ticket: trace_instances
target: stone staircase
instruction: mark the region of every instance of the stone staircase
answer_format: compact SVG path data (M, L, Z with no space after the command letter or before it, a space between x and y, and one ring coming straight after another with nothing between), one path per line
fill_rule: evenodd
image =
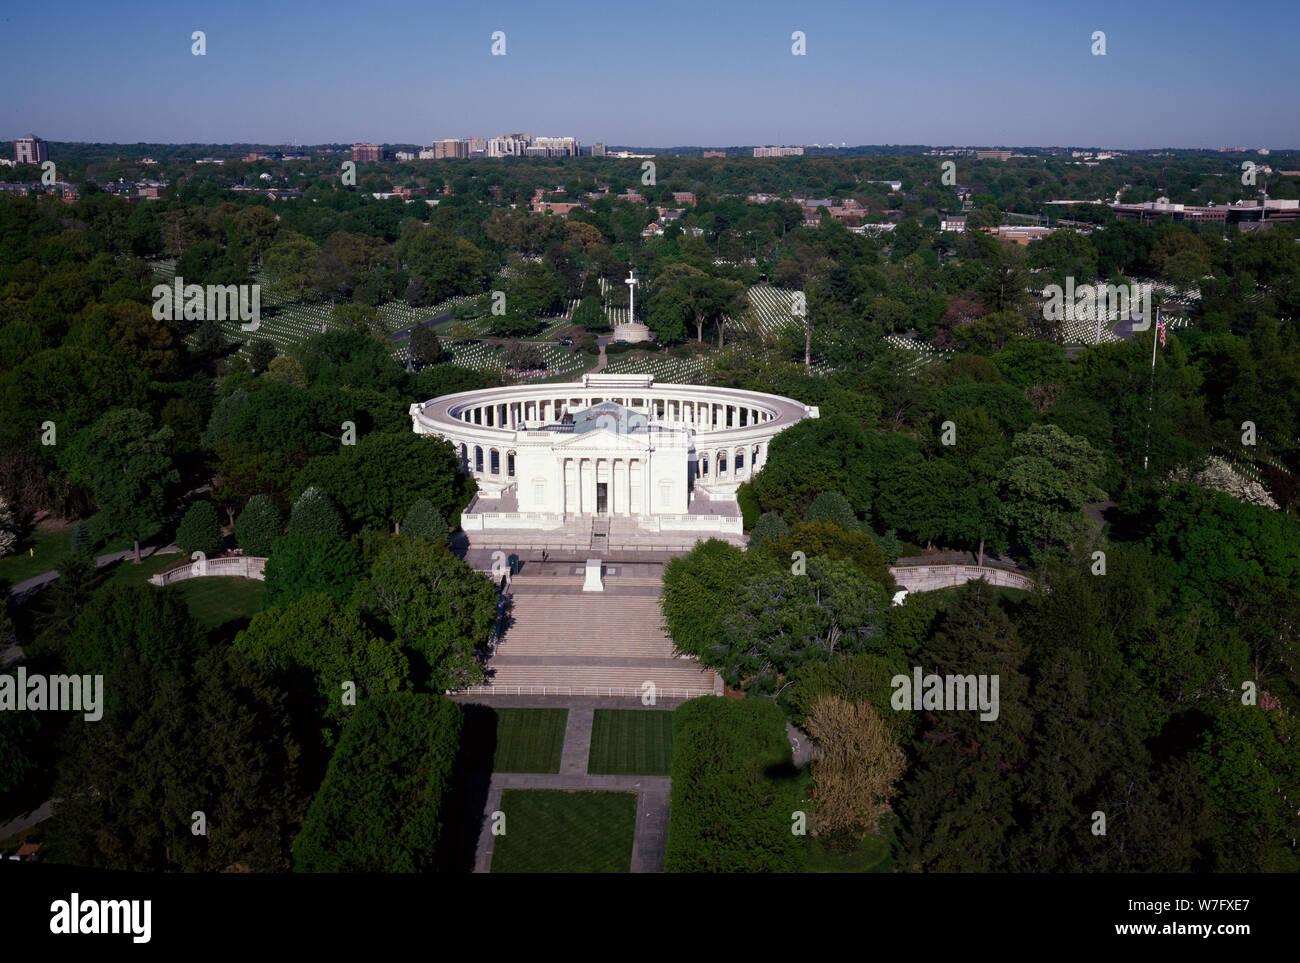
M609 517L595 516L592 522L591 538L589 549L592 557L603 556L607 554L609 541L610 524Z
M607 577L605 593L582 593L580 577L516 576L511 582L512 620L488 665L489 678L484 685L466 691L492 694L637 695L647 681L653 683L659 698L684 698L715 692L714 672L700 667L693 659L675 657L671 642L662 629L662 616L658 600L659 579Z

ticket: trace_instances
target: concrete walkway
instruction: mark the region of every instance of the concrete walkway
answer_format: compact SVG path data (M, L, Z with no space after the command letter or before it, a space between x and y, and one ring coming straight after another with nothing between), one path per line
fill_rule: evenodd
M7 839L49 818L52 814L52 808L54 800L48 800L36 809L20 816L0 826L0 840Z
M59 575L56 570L50 570L15 584L10 590L10 596L16 601L21 601L28 595L40 590L58 579ZM134 556L134 549L129 549L96 557L96 567L101 567ZM160 547L141 547L141 560L157 554L163 554L180 552L175 543Z
M637 809L630 868L631 873L657 873L663 871L668 827L670 778L665 776L638 776L591 774L587 771L595 708L635 708L647 711L671 711L679 702L662 700L658 705L642 707L636 700L598 697L586 698L549 697L495 697L488 701L477 696L456 700L500 707L539 708L566 707L568 714L559 773L494 773L491 777L476 852L474 873L490 873L496 837L492 833L493 813L500 812L505 789L576 791L606 791L631 792L637 794Z

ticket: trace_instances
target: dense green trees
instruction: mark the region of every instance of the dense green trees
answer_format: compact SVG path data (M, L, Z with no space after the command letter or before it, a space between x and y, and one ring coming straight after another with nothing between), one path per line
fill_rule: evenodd
M140 660L177 672L186 670L205 648L204 636L177 590L137 586L108 586L98 592L78 615L75 627L62 644L62 655L68 666L77 673L107 674L121 652L131 649Z
M394 641L377 638L365 625L354 608L340 606L336 599L324 593L310 593L286 604L258 613L234 641L235 649L285 679L288 688L295 690L300 679L310 679L313 717L335 730L361 700L408 688L408 660Z
M92 425L77 433L63 455L62 462L70 477L90 489L100 509L95 522L102 535L109 537L129 537L133 541L136 563L140 561L140 542L161 530L167 485L180 479L167 452L172 430L166 427L154 429L152 418L146 413L131 409L115 409L105 413Z
M204 500L195 502L187 510L178 527L175 540L177 547L188 556L200 551L207 556L214 556L220 551L224 538L217 513L211 502Z
M416 499L404 515L399 533L409 538L425 538L437 543L446 543L450 535L448 527L442 517L427 499Z
M400 433L376 433L360 437L355 445L345 446L338 453L314 459L306 465L294 480L294 490L299 493L312 486L318 487L329 495L353 522L380 528L393 528L413 501L419 498L426 498L444 518L459 521L459 514L469 500L474 483L458 471L459 461L450 443L431 436L421 436L408 431Z
M345 534L345 526L342 518L326 493L317 487L309 486L299 496L290 512L289 527L290 533L319 535L338 538Z
M675 709L671 799L665 869L669 872L794 872L801 868L802 854L799 837L793 835L792 813L800 806L782 712L771 702L759 699L735 701L705 697L687 702Z
M291 532L273 542L271 554L264 568L265 585L264 606L271 607L286 605L310 593L320 592L340 601L348 596L360 574L360 564L356 550L352 544L338 537L310 532Z
M138 659L129 651L118 656L104 689L113 694L103 718L94 724L74 719L56 795L59 801L46 828L46 858L56 863L133 872L250 870L281 873L289 868L290 844L306 806L297 748L282 692L244 658L224 648L211 651L188 671L174 672ZM192 831L202 817L204 833Z
M476 657L496 625L498 594L492 581L452 554L445 544L421 538L414 539L398 538L385 543L356 595L362 610L379 624L386 635L396 640L415 662L414 675L431 690L438 691L471 685L482 679L483 669Z
M280 514L273 501L265 495L254 495L248 502L235 521L234 528L236 542L246 556L268 557L271 553L273 543L283 533L283 525Z
M443 811L462 726L462 709L442 696L401 693L367 699L359 704L344 729L325 778L310 807L292 853L296 872L431 872L446 819Z
M987 583L981 581L965 585L958 603L949 611L933 636L924 644L917 660L927 674L997 677L998 716L994 721L982 720L979 712L951 710L927 713L913 748L913 760L897 809L902 822L900 833L900 863L904 868L934 871L996 870L1013 835L1017 785L1006 776L1024 764L1031 718L1025 699L1029 682L1022 673L1025 650L1006 614L1000 610Z

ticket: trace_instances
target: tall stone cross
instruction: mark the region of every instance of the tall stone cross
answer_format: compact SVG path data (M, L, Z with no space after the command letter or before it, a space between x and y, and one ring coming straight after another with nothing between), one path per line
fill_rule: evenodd
M629 323L635 322L634 303L634 297L635 287L638 283L634 273L635 272L630 269L628 278L624 281L629 287Z

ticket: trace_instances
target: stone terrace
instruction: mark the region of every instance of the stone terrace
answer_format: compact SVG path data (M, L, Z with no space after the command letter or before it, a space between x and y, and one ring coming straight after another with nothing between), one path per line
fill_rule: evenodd
M647 681L654 684L657 698L684 698L712 694L717 690L714 672L701 668L692 658L675 658L672 643L663 630L659 601L661 567L650 565L605 565L605 592L583 592L581 568L568 562L528 565L533 574L517 575L511 581L512 621L488 663L489 678L484 686L465 690L475 694L542 694L636 696Z

